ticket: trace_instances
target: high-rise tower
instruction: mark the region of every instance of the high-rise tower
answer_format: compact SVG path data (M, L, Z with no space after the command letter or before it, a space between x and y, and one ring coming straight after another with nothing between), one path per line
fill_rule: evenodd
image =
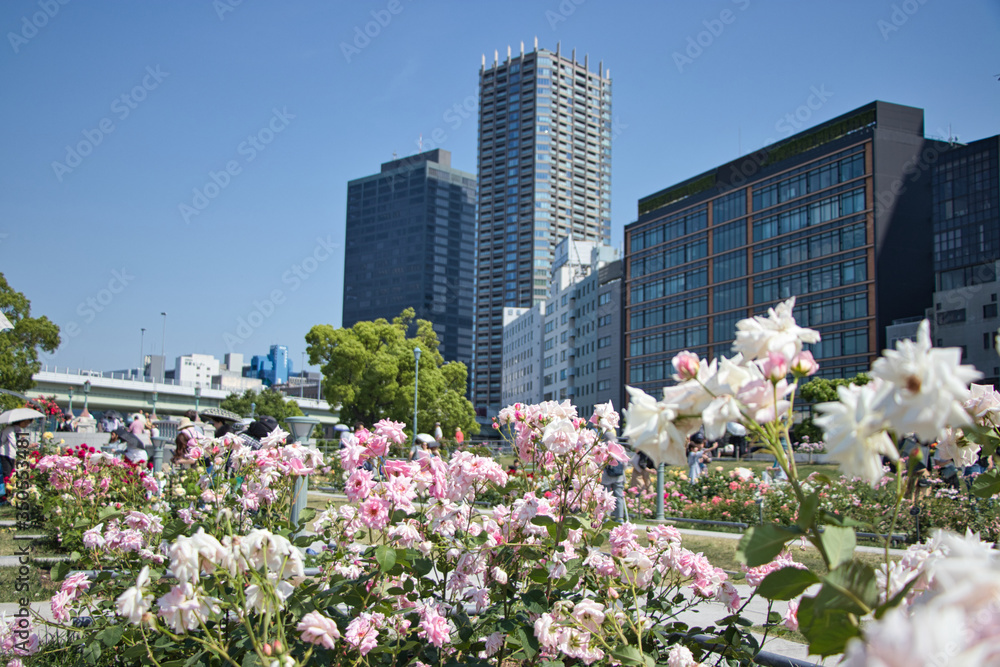
M484 56L480 73L478 235L472 399L480 419L487 419L501 408L504 307L529 307L546 300L550 269L557 240L567 236L586 241L610 241L611 120L611 80L602 63L592 73L586 56L578 63L575 50L570 56L537 48L537 40L534 51L512 56L509 47L505 61L496 52L489 67Z

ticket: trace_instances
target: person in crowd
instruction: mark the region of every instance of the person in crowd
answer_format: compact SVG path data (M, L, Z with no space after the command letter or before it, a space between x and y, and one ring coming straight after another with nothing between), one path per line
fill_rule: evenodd
M72 417L69 413L65 413L61 416L61 420L57 426L57 432L74 432L75 428L73 424Z
M656 467L652 460L643 452L634 452L630 460L632 468L632 475L630 481L630 487L636 487L640 492L648 490L651 485L651 473Z
M460 427L456 427L454 437L455 442L457 446L460 450L464 442L464 434Z
M436 422L435 424L433 436L435 441L440 445L443 440L443 431L440 422Z
M27 419L7 425L0 433L0 482L5 482L11 475L15 469L17 453L17 434L23 432L31 423L32 419Z
M205 437L204 431L200 422L198 413L194 409L188 410L184 413L184 417L185 417L192 423L194 428L199 435L199 437Z
M703 459L702 448L702 443L697 441L692 437L687 446L687 460L689 468L688 475L689 481L694 482L701 476Z
M135 435L123 426L121 426L110 434L109 444L117 444L125 447L123 457L135 463L144 462L148 460L148 455L145 449L144 443Z
M612 460L603 468L601 484L615 497L615 506L612 512L612 518L619 522L623 522L625 518L624 482L625 476L625 464L622 462L616 462Z

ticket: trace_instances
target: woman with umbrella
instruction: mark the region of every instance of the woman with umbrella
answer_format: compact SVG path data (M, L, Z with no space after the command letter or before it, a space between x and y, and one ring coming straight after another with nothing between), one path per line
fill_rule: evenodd
M0 476L0 482L5 483L14 471L17 452L17 434L21 432L36 418L45 417L41 412L28 408L18 408L0 413L0 423L8 425L0 433Z

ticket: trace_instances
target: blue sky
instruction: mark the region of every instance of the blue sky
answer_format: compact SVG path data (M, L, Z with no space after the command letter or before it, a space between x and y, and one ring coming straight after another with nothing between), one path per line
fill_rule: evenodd
M623 226L634 219L638 199L778 139L877 99L924 108L928 136L953 134L968 141L1000 133L1000 3L995 0L820 1L708 0L697 2L615 2L608 0L512 2L191 0L158 2L9 0L0 4L0 77L4 92L0 113L0 272L32 301L33 315L45 314L63 328L63 346L45 362L75 368L118 369L137 365L143 337L146 353L186 354L263 353L274 343L285 344L298 367L307 330L316 323L340 324L346 182L376 172L383 161L417 152L417 137L439 136L457 168L476 171L476 122L463 111L474 104L482 55L538 46L589 55L593 70L601 59L613 78L613 242L621 244Z

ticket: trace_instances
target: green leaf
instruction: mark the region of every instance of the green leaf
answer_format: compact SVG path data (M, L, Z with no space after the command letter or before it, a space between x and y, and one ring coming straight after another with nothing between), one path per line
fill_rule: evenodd
M820 539L830 561L830 568L835 569L841 563L852 560L856 544L856 536L853 528L827 525L824 529Z
M976 497L989 498L1000 492L1000 468L995 468L979 475L974 481L972 487L972 492Z
M617 661L624 665L646 665L645 655L636 647L632 646L620 646L613 650L610 655Z
M817 609L816 598L803 598L798 609L797 618L799 625L799 630L809 641L809 652L823 657L840 654L844 651L848 640L860 635L859 629L851 622L850 614L844 610Z
M125 629L124 625L112 625L104 629L99 636L101 640L108 649L114 646L120 641Z
M809 477L813 482L820 483L826 486L832 486L833 482L830 477L822 473L812 473Z
M799 509L798 516L796 523L803 530L807 530L812 523L820 502L818 494L813 493L806 496Z
M870 565L857 561L849 561L842 564L823 578L824 585L816 597L816 605L818 610L832 609L845 611L860 616L868 613L876 607L878 602L878 592L874 570Z
M782 615L774 611L768 612L767 621L770 624L777 624L782 622Z
M128 648L122 653L122 657L128 660L145 656L147 655L147 650L145 644L139 643Z
M413 573L416 577L423 577L432 571L434 566L433 561L425 558L419 558L414 560L412 565Z
M823 523L842 527L870 527L870 525L864 522L856 520L848 516L844 516L825 510L820 510L821 520Z
M520 627L517 632L517 636L520 642L520 645L529 660L533 659L539 652L539 643L533 632L524 627Z
M102 651L100 642L92 641L83 645L83 655L87 662L95 665L100 658Z
M65 579L68 575L71 569L70 563L66 561L59 561L51 568L50 573L51 579L55 582L59 582Z
M396 553L395 549L386 545L380 545L375 552L375 558L379 565L382 571L388 571L396 564Z
M784 528L776 525L763 525L749 528L740 541L737 551L737 558L749 567L754 567L768 563L782 551L787 542L799 536L801 532L797 529Z
M773 572L766 576L757 589L757 593L768 600L791 600L804 592L809 586L820 583L820 579L810 571L789 566Z
M184 664L185 667L191 667L197 664L202 664L202 657L206 651L200 651L190 657Z
M521 598L526 610L531 613L541 614L548 610L548 605L546 597L543 591L539 589L533 589L527 591L521 595Z

